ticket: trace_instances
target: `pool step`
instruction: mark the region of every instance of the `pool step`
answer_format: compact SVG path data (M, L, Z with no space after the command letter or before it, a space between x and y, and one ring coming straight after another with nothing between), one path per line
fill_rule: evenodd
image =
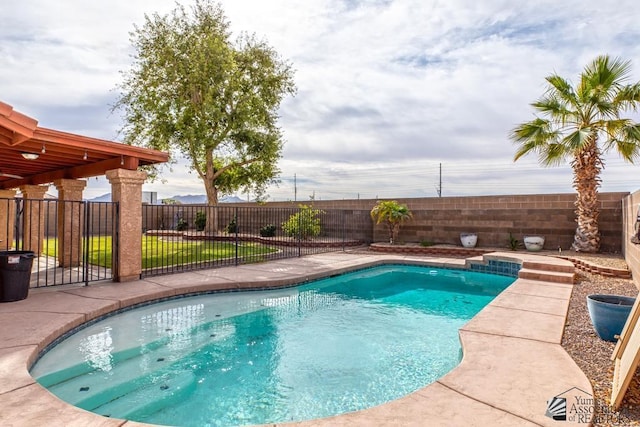
M183 401L195 390L197 383L195 375L188 371L173 373L170 378L160 381L154 383L125 394L96 408L91 411L101 415L109 417L113 415L119 418L136 419L152 414L162 409Z
M120 361L112 368L128 374L122 375L110 375L111 369L102 370L91 367L86 363L66 369L61 374L48 376L41 384L46 386L51 392L59 396L63 396L65 401L86 410L91 411L126 394L132 393L139 389L171 377L171 372L182 359L199 350L203 347L224 338L223 334L213 337L207 333L192 336L188 347L182 352L166 347L169 343L163 340L161 345L154 345L153 350L149 350L143 353L127 351L126 357L121 357L120 352L112 356ZM80 371L86 375L77 375Z
M575 273L575 268L572 264L566 263L558 263L545 261L543 262L530 261L528 260L523 262L523 269L545 271L559 272L572 274Z
M521 268L518 274L518 278L531 280L551 282L554 283L573 284L574 280L575 272L567 273L569 272L557 271L543 270L527 268Z

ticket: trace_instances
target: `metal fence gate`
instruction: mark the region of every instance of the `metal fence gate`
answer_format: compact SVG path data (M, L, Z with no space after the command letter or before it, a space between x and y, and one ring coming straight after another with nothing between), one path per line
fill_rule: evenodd
M115 256L118 243L117 228L118 218L118 203L107 202L61 201L54 199L0 199L0 210L4 215L0 216L0 250L27 250L36 253L31 274L31 287L39 287L91 282L112 279L111 267L117 260Z

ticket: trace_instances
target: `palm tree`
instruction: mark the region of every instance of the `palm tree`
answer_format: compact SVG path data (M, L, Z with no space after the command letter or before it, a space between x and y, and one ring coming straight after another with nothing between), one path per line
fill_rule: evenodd
M537 153L541 164L545 166L553 166L569 160L573 171L573 186L577 193L575 205L577 227L572 250L584 252L598 252L600 246L598 189L601 182L600 174L604 166L602 155L614 149L626 161L631 163L640 156L640 124L622 116L625 112L636 111L640 103L640 83L626 84L630 71L630 62L615 58L611 59L606 55L595 58L583 71L575 88L565 79L555 74L547 77L548 88L544 95L532 105L542 117L537 117L532 121L520 124L509 134L512 141L519 145L515 155L514 161L531 152Z
M401 223L413 217L412 214L406 205L400 204L396 201L379 201L373 208L370 213L372 219L376 220L376 224L385 223L388 229L390 242L392 244L396 241Z

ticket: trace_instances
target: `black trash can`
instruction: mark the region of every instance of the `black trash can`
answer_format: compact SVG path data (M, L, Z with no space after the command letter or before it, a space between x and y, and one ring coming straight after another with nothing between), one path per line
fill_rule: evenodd
M33 261L35 255L33 251L0 251L0 302L9 302L21 300L27 298L30 285L30 278Z

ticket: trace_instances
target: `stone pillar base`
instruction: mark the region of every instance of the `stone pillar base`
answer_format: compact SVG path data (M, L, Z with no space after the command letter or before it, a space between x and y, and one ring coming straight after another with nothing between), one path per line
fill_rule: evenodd
M57 226L58 248L58 262L60 267L76 267L80 265L82 260L82 247L84 212L82 201L83 190L86 186L87 182L83 180L63 179L53 181L58 191L58 222Z
M15 218L15 210L16 202L15 200L16 190L0 190L0 250L9 250L13 247Z
M142 186L147 176L145 172L120 169L106 171L106 176L112 186L112 202L119 202L119 227L118 234L120 240L113 249L114 260L112 264L113 280L121 282L137 280L141 277L142 263Z
M23 210L23 249L34 252L38 256L42 253L43 247L45 227L45 213L46 205L43 201L45 193L48 189L48 185L41 186L39 185L24 185L19 187L22 194L24 203Z

